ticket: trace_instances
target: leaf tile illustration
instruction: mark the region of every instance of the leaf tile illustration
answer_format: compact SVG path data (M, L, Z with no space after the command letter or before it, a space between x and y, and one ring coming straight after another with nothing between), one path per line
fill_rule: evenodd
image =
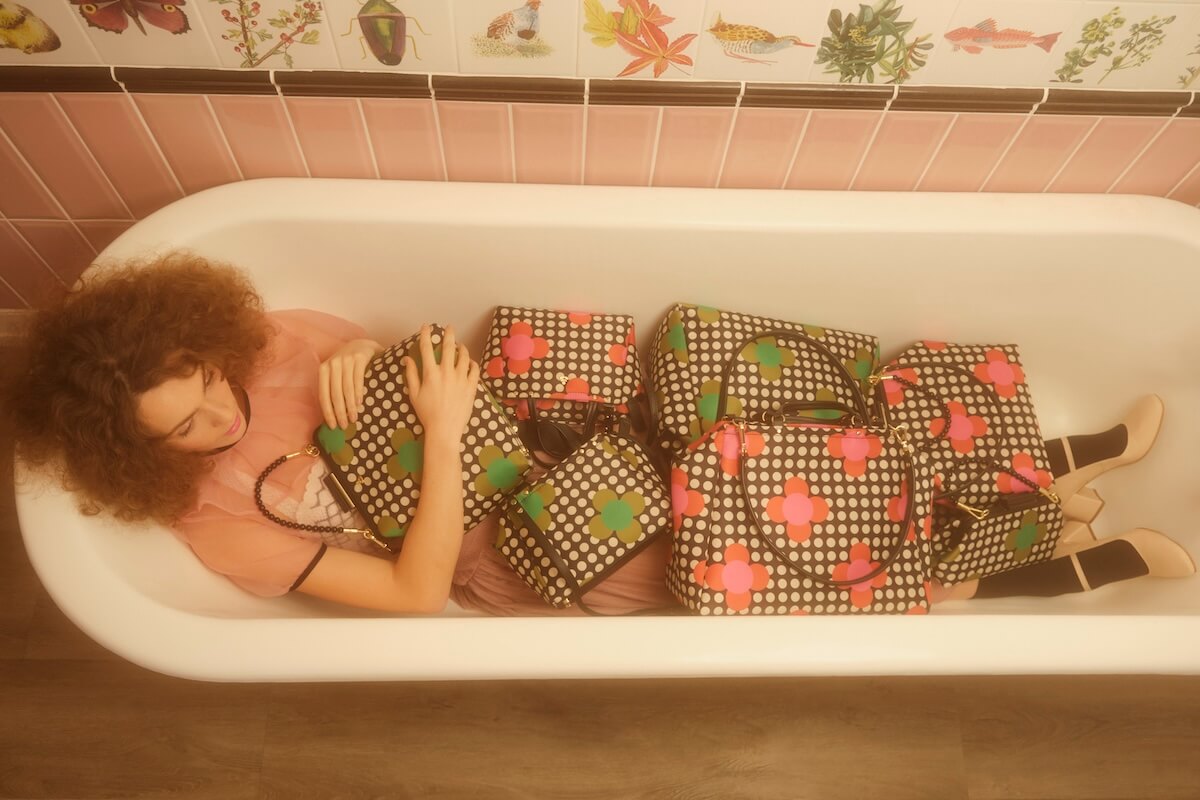
M320 39L320 32L315 26L323 21L321 1L313 0L296 0L292 8L282 7L272 16L265 19L266 26L259 26L262 7L258 0L209 0L223 6L235 6L234 10L222 8L221 17L228 26L221 39L233 43L233 50L241 59L240 67L250 68L259 66L276 56L281 56L284 66L293 68L294 60L290 49L295 45L316 45Z
M44 21L23 5L7 2L0 2L0 48L14 48L26 54L49 52L56 50L61 46L61 41L55 31Z
M472 37L475 54L482 57L509 57L513 56L538 58L550 55L554 50L540 35L540 10L543 0L526 0L525 4L496 16L488 25L485 32Z
M360 31L359 41L363 48L362 58L367 59L367 47L378 62L391 67L401 63L407 51L408 43L412 44L414 58L421 60L416 39L408 31L408 22L412 21L423 35L429 35L415 17L409 16L387 0L366 0L350 23L349 30L342 36L351 36L356 22Z
M182 7L186 0L179 0L172 4L142 0L71 0L72 4L78 6L81 15L90 27L120 34L127 29L131 20L143 35L148 35L144 22L173 34L184 34L192 28Z
M952 44L955 51L961 50L971 54L981 54L985 48L999 50L1024 48L1030 45L1040 48L1047 53L1051 52L1062 32L1037 35L1030 31L1007 28L1000 29L994 19L989 18L971 27L960 27L945 33L945 39Z
M665 14L659 6L646 0L618 0L619 10L613 11L605 8L599 0L583 0L586 20L582 30L592 36L591 41L594 45L607 48L617 44L633 58L618 74L619 78L637 74L651 67L654 78L661 77L670 67L689 78L691 73L682 67L693 67L693 60L685 52L697 37L695 33L684 34L672 40L663 29L677 19Z
M815 63L825 65L824 73L838 75L839 82L875 83L878 76L890 84L903 83L926 64L929 52L934 46L930 34L915 35L913 30L917 20L902 20L903 7L894 0L878 0L872 5L860 4L858 13L844 13L836 7L829 12L828 27L831 35L822 38Z
M1114 6L1108 13L1085 23L1076 46L1066 54L1062 67L1056 71L1054 82L1071 83L1083 83L1083 72L1107 58L1107 67L1095 83L1100 84L1114 72L1138 68L1150 61L1155 51L1165 40L1166 28L1177 19L1175 15L1163 17L1153 15L1130 25L1124 38L1118 42L1119 32L1127 22L1119 6Z
M1184 74L1179 76L1179 85L1183 88L1190 88L1200 75L1200 58L1198 58L1194 66L1186 66ZM1196 47L1187 55L1200 57L1200 36L1198 36Z
M718 12L716 22L706 30L717 42L727 56L747 62L759 64L773 64L777 61L754 57L767 55L795 47L814 47L814 44L802 41L800 37L793 35L777 36L762 28L745 24L726 23Z

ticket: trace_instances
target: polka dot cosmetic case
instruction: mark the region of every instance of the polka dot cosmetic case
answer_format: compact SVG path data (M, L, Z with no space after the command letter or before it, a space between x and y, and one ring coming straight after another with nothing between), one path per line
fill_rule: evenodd
M304 450L281 457L260 476L259 488L269 472L286 460L303 455L323 458L332 476L330 488L346 509L355 508L368 523L370 530L304 525L276 517L259 502L260 511L277 523L302 530L356 533L391 552L398 552L418 505L423 467L423 428L409 398L404 379L403 357L411 356L421 368L419 336L415 335L377 355L368 367L363 408L357 422L344 429L321 426L314 432L314 443ZM464 493L464 530L470 530L517 488L530 467L530 457L512 421L481 382L474 401L474 411L466 429L461 444ZM436 357L440 359L443 329L435 325L431 336Z

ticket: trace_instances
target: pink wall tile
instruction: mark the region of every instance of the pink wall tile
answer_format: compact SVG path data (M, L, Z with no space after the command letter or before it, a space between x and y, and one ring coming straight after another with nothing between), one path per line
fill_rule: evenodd
M917 188L923 191L954 191L973 192L979 189L1028 116L1015 114L961 114L957 118Z
M787 183L787 189L846 189L850 183L872 136L883 117L883 112L855 110L842 111L832 110L814 110Z
M64 284L38 257L26 242L22 240L11 224L0 219L0 277L29 305L37 307L66 290ZM56 223L66 225L70 223Z
M1200 162L1193 169L1186 179L1181 182L1168 196L1172 199L1192 205L1200 204Z
M1163 132L1110 191L1117 193L1147 194L1161 196L1167 194L1200 160L1200 119L1175 119L1170 122Z
M0 309L25 309L29 307L15 292L8 288L7 284L0 280ZM0 275L1 280L3 275Z
M281 100L278 96L222 96L214 95L209 98L219 123L227 138L237 163L246 179L265 177L307 177L307 172Z
M716 187L734 116L734 108L706 108L664 107L652 185L660 186Z
M72 218L118 219L128 217L129 212L77 135L51 95L40 93L1 93L0 98L0 125L6 132Z
M183 196L181 191L145 126L140 119L131 99L126 94L104 93L69 93L57 95L58 100L92 153L136 217L141 218Z
M0 137L0 213L6 216L16 218L62 218L63 214L52 198L39 182L33 172L25 165L17 152L4 138Z
M598 185L649 185L661 109L656 107L634 106L589 106L587 110L587 135L584 183Z
M1160 118L1128 117L1110 117L1101 119L1075 154L1047 189L1052 192L1105 192L1157 132L1166 125L1167 120Z
M439 144L432 100L414 99L361 99L362 106L381 177L387 179L428 180L444 180L445 176Z
M365 178L376 177L369 144L357 101L353 98L331 98L289 97L285 101L312 177Z
M507 103L438 101L437 104L449 180L466 181L509 182L513 180L512 147Z
M583 169L583 141L584 107L569 105L554 105L512 104L516 181L526 183L578 184L581 180Z
M241 179L237 167L205 98L198 95L141 94L133 96L149 127L184 190L190 193Z
M80 221L75 224L82 234L92 246L98 255L122 233L133 225L132 221L102 221Z
M900 111L886 114L873 143L851 187L858 190L903 191L912 190L922 175L954 119L954 115L945 113L907 112Z
M1032 116L982 190L992 192L1041 192L1066 161L1096 121L1096 117L1078 116Z
M74 282L95 257L95 252L91 244L81 236L71 223L58 221L14 221L12 224L50 267L64 285L71 286Z
M787 176L788 169L809 115L807 110L762 108L741 108L737 115L720 181L721 188L780 188Z

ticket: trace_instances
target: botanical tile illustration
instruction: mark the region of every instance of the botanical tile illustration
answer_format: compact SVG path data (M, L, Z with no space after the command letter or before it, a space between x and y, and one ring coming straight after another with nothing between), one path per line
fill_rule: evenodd
M1086 23L1076 46L1066 54L1062 68L1056 70L1054 82L1083 83L1083 73L1102 59L1109 59L1107 68L1096 82L1101 83L1113 72L1137 68L1147 63L1165 39L1165 28L1175 21L1176 15L1162 17L1152 15L1131 25L1126 32L1127 36L1118 43L1118 33L1127 22L1119 6L1114 6L1109 12Z
M505 12L492 19L484 32L472 36L472 44L476 55L483 57L547 57L554 50L540 35L540 7L543 0L526 0L523 6Z
M750 63L763 64L777 63L773 60L760 57L795 47L814 47L814 43L807 43L795 35L786 35L778 36L760 27L746 24L737 24L724 21L719 12L716 21L707 31L716 41L727 56Z
M294 61L290 49L295 45L315 45L320 39L320 32L315 26L322 22L323 9L319 0L295 0L292 8L281 7L276 14L266 19L267 27L259 26L259 18L263 10L258 0L209 0L224 6L235 6L234 10L223 8L220 16L230 26L220 38L233 44L233 49L242 60L240 66L250 68L259 66L274 56L281 56L285 67L294 67Z
M9 2L0 2L0 48L13 48L28 54L56 51L61 45L59 37L50 25L24 6Z
M989 18L971 27L960 27L945 33L944 38L953 45L954 50L974 54L981 54L985 48L997 50L1021 49L1031 45L1050 53L1062 32L1037 35L1030 31L1007 28L1000 29L994 19Z
M1192 85L1200 75L1200 60L1197 60L1195 66L1185 66L1185 74L1179 76L1179 85L1185 89L1191 87ZM1200 36L1198 36L1196 47L1187 55L1191 56L1200 56Z
M394 66L402 63L411 42L414 59L421 60L417 41L408 30L408 23L413 23L421 34L429 36L417 18L407 15L387 0L366 0L350 23L347 31L343 36L351 36L356 22L360 31L359 40L365 60L368 47L370 52L379 63L389 66Z
M900 20L904 8L893 0L878 0L872 5L860 4L858 13L844 13L836 7L829 12L828 25L831 35L822 38L815 62L826 65L824 73L838 75L839 83L858 82L875 83L877 76L887 78L886 83L903 83L927 63L928 53L933 47L930 34L913 35L915 20Z
M684 52L698 36L694 33L686 33L671 41L663 28L676 20L664 13L658 5L644 0L618 0L619 11L606 9L599 0L584 0L586 20L583 30L592 35L592 43L600 47L618 45L633 58L616 77L624 77L636 74L649 67L653 67L653 77L660 77L671 67L689 78L691 73L681 68L693 66L693 59Z

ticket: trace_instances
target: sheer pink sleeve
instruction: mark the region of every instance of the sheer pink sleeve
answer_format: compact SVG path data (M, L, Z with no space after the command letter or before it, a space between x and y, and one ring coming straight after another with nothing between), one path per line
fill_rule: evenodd
M319 541L297 537L265 520L232 517L224 521L211 520L197 523L181 523L176 526L201 561L211 569L226 576L240 587L257 595L268 597L284 595L309 572L323 554L325 546Z

